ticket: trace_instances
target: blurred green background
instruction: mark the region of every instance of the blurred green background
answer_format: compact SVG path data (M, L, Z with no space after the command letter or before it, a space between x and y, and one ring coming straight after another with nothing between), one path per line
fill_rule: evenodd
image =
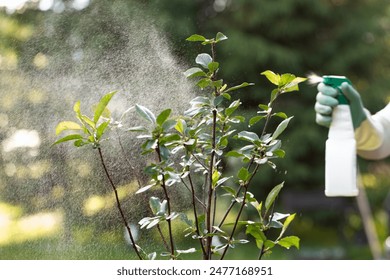
M172 81L157 74L193 66L195 54L209 50L185 41L194 32L211 38L220 30L230 39L218 46L218 60L221 64L221 75L231 84L254 82L257 86L238 94L243 103L255 105L266 102L271 87L260 73L267 69L280 73L289 72L302 77L310 73L344 75L349 77L361 94L365 107L374 113L383 108L390 100L390 3L384 0L244 0L240 1L226 0L163 1L151 0L0 0L0 259L131 259L135 258L124 237L124 230L100 167L91 151L74 151L61 147L50 148L54 138L55 122L71 113L71 106L79 97L95 103L108 88L127 91L132 102L132 81L141 75L145 79L150 79L148 90L153 90L153 83L158 82L161 88L172 89ZM274 251L269 259L374 259L368 243L359 209L354 198L326 198L323 193L324 175L324 146L328 131L314 123L314 108L316 88L303 84L299 93L281 98L276 107L294 117L284 137L286 156L278 165L278 169L265 171L257 178L255 195L262 197L274 186L282 181L287 181L278 202L279 212L298 213L289 231L301 238L301 250ZM390 225L390 166L388 160L368 161L359 159L360 170L371 210L379 246L379 258L388 258L385 245ZM140 219L144 201L132 195L136 188L127 169L116 161L115 147L111 147L111 166L118 175L121 195L128 212L136 212L131 221L134 225ZM256 257L256 249L243 245L230 254L229 258L245 259ZM151 250L156 247L154 233L141 233L139 243ZM147 60L156 60L161 59L161 64L178 66L157 68ZM127 55L132 52L145 60L133 62ZM166 100L172 99L168 90L159 97ZM245 111L256 111L256 106L246 105ZM72 79L58 79L78 76L77 84L73 85ZM149 58L150 51L158 56ZM142 85L137 91L145 91Z

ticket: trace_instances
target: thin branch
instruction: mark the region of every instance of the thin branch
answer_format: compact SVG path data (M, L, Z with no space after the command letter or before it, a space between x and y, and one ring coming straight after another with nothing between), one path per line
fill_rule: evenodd
M229 206L226 211L218 226L218 228L221 228L230 212L235 204L238 202L236 201L238 200L234 199ZM239 189L238 189L236 197L237 196L240 192L242 188L242 186L241 184ZM217 230L214 230L214 234L216 231Z
M169 235L170 245L170 250L171 256L173 259L175 255L174 252L175 250L173 236L171 219L167 219ZM171 207L170 198L168 194L167 187L165 183L165 179L163 173L162 176L162 182L161 186L163 189L164 194L167 201L167 205L168 215L169 217L171 214ZM160 147L160 143L158 141L157 145L156 150L159 162L162 162Z
M256 174L259 168L259 165L257 164L255 169L251 176L248 180L242 187L244 187L244 191L242 204L238 213L232 230L230 236L228 240L228 246L226 246L223 253L221 257L221 260L223 260L227 251L229 247L229 244L232 240L239 221L241 215L246 203L246 197L248 190L250 184L252 180Z
M202 208L206 209L206 205L203 203L199 197L195 195L195 200L200 204ZM191 189L185 181L181 178L181 181L186 188L190 193L192 193Z
M157 229L162 240L165 247L167 251L170 251L170 248L162 232L161 228L159 224L157 224Z
M222 254L220 259L223 260L227 251L229 247L229 245L232 240L236 229L241 215L246 203L246 197L248 189L248 186L245 186L243 199L242 204L237 215L233 228L229 237L227 245L224 250Z
M100 147L97 147L100 158L100 160L106 175L114 192L116 200L117 207L119 211L130 238L131 242L132 242L132 246L136 253L139 259L141 260L143 259L139 251L129 225L126 218L123 210L122 209L118 194L117 189L109 173L103 158L102 152Z
M196 206L196 198L194 185L192 179L191 174L189 174L188 177L190 184L191 188L192 200L193 211L195 220L196 228L196 232L198 237L202 236L199 228L199 223ZM207 257L207 253L204 247L203 240L198 238L200 243L201 248L203 253L203 257L205 258Z
M191 154L200 165L207 171L210 169L193 153L191 153Z
M214 168L216 141L216 126L217 112L215 108L212 112L213 113L212 132L212 150L210 158L210 164L208 176L208 181L209 179L208 186L208 193L206 207L207 207L206 212L206 224L207 232L210 233L212 232L211 210L212 206L213 189L212 182L212 177L214 172ZM212 243L212 236L208 235L206 240L207 244L207 253L208 259L211 259L211 255L212 253L211 249Z

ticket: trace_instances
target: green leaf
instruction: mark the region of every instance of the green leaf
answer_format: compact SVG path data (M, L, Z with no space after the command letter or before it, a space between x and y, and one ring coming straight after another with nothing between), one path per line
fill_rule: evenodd
M107 121L102 123L98 126L96 130L96 135L98 141L102 136L104 133L110 122L109 120Z
M153 124L157 123L156 122L156 118L154 114L147 108L143 106L137 104L136 106L136 110L139 115L146 120Z
M279 236L279 238L281 238L287 229L290 224L294 219L296 215L295 213L293 214L288 216L284 222L283 225L281 232Z
M226 153L226 157L236 157L238 158L243 156L243 154L235 150L231 150L233 151L228 151L230 152Z
M245 82L241 84L236 86L231 87L224 91L225 93L237 90L245 87L254 85L254 83L251 83Z
M210 62L208 65L208 69L212 72L216 71L219 67L219 63L217 62Z
M206 73L201 69L197 67L192 67L194 68L191 68L184 72L184 74L186 77L187 78L200 77L198 76L205 77L206 75Z
M213 101L214 106L216 107L220 105L224 100L224 98L221 94L220 96L217 96Z
M177 121L173 119L169 119L165 121L162 126L163 130L166 131L170 130L175 127L175 126L177 122Z
M220 171L219 173L218 170L215 170L212 175L212 184L213 188L215 188L219 179L221 175Z
M127 131L132 132L144 132L148 130L143 126L135 126L137 127L132 127L128 129L127 130Z
M195 253L196 251L196 249L194 248L189 248L191 249L183 250L177 250L175 251L179 254L186 254Z
M282 184L279 184L272 189L268 195L265 202L265 208L267 212L271 207L279 193L283 187L284 186L284 182L280 183Z
M281 149L278 149L272 152L273 154L274 155L280 158L284 158L285 156L285 151Z
M74 105L73 109L77 116L80 116L81 115L80 106L80 101L77 101Z
M73 135L68 135L60 139L53 143L53 145L54 145L68 141L76 140L80 139L84 139L83 138L81 135L77 134L71 134Z
M288 249L292 246L297 247L295 248L299 249L300 243L300 239L296 236L288 236L279 240L277 244L283 247Z
M238 179L243 180L241 181L246 181L250 178L251 174L246 168L242 167L239 171L237 175Z
M275 246L275 242L271 240L267 240L264 242L264 246L266 249L270 249L274 247Z
M160 211L161 207L161 203L159 198L155 197L151 196L153 197L150 197L149 201L149 205L151 209L153 214L155 215Z
M278 126L274 132L272 136L272 140L275 140L287 127L290 121L293 117L290 117L286 119L281 122Z
M282 74L280 80L280 86L283 87L294 80L295 79L295 75L288 73L284 73L286 74Z
M108 104L116 92L116 91L112 92L111 92L102 97L96 107L94 113L94 117L93 121L95 122L95 125L99 120L102 114L106 108Z
M283 87L283 91L286 92L298 91L299 89L298 84L307 80L307 78L296 77L290 82Z
M242 103L241 104L240 100L236 100L232 102L229 107L225 109L225 114L228 116L232 115L232 114Z
M199 80L196 85L202 89L203 89L211 85L212 84L212 80L208 78L204 78L200 80Z
M263 110L263 111L268 112L270 108L269 107L268 105L264 104L259 104L258 107Z
M212 81L212 86L216 88L221 88L223 85L223 79L218 79L220 80Z
M277 116L284 119L287 119L289 117L283 112L279 112L272 115Z
M195 42L199 41L197 42L203 42L207 40L204 36L196 34L194 34L192 35L186 39L188 41Z
M67 130L82 130L82 128L79 124L72 121L61 121L56 127L56 135L60 134L62 131Z
M220 32L218 32L216 36L216 43L221 42L219 41L227 40L228 38L227 36Z
M183 134L185 134L185 131L187 127L187 125L185 121L181 119L178 119L178 120L174 128L180 133Z
M158 125L162 126L164 122L168 119L170 115L172 110L171 109L167 109L163 111L157 116L157 117L156 121Z
M280 84L281 78L279 74L275 74L275 73L269 70L267 70L263 72L262 71L261 75L265 75L268 80L275 85L279 86Z
M94 130L96 125L97 124L88 117L84 115L83 116L82 114L81 119L83 122L83 123L88 125Z
M252 142L258 141L260 140L257 134L253 132L244 131L240 131L242 132L238 133L238 139L244 140L254 143Z
M273 90L272 90L270 98L270 103L273 103L276 98L281 94L281 90L277 88Z
M181 139L180 135L179 135L175 133L173 134L165 134L165 136L160 138L160 144L163 144L168 146L174 143L175 143Z
M226 192L234 197L236 197L236 191L232 188L228 186L222 186L221 188L226 191Z
M208 65L212 62L212 58L209 54L205 53L201 53L196 57L195 62L200 65L206 69L208 69Z
M91 141L86 142L82 139L79 139L74 142L74 146L79 147L81 147L87 144L89 144L87 143Z
M260 227L256 225L248 225L246 230L246 234L248 234L254 237L256 241L256 246L260 249L262 249L264 243L267 239L263 231L261 231Z
M252 117L249 121L249 126L253 126L254 125L262 119L266 117L267 116L254 116L256 117Z
M154 183L149 185L148 185L141 188L137 190L136 194L142 193L155 186L156 186L156 183Z

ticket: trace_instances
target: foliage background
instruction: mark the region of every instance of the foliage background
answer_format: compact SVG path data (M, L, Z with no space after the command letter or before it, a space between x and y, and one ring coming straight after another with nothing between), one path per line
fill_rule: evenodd
M241 92L239 98L248 104L257 104L265 101L270 88L259 73L267 69L282 73L289 72L302 76L309 73L347 75L361 94L366 107L374 114L390 101L389 35L390 27L390 4L384 0L271 0L207 0L185 1L128 0L52 1L52 6L45 6L43 1L29 1L14 11L1 8L0 13L0 139L2 146L0 165L0 228L0 256L5 259L20 258L127 258L129 253L123 240L123 231L113 205L107 202L94 214L84 212L87 201L99 202L108 198L101 174L95 173L94 160L74 161L69 152L46 148L54 138L53 119L47 117L66 113L74 102L72 94L64 96L40 85L43 81L93 68L106 62L107 72L96 75L100 80L83 81L82 85L96 92L95 103L112 81L125 92L131 86L136 87L125 74L143 70L143 75L154 74L152 64L145 68L145 61L136 64L126 59L121 46L128 45L127 51L136 51L151 36L137 38L130 30L153 27L158 31L154 46L158 49L161 37L169 47L173 58L183 65L192 65L195 54L201 51L183 40L195 32L212 38L219 30L230 38L218 50L218 59L222 64L222 75L232 84L247 81L257 83L255 88ZM263 196L274 185L285 179L286 185L279 200L280 208L298 214L292 231L301 238L301 250L282 253L275 252L270 258L322 258L371 259L355 199L325 198L323 194L324 162L324 147L327 131L314 123L315 88L302 85L300 93L281 99L276 106L289 115L295 115L285 136L286 158L279 163L279 170L263 172L257 179L259 187L256 195ZM373 162L360 160L360 167L373 212L380 240L383 247L389 232L389 160ZM5 143L16 130L35 128L45 141L34 156L28 156L32 149L17 149L10 153L4 151ZM31 224L52 224L51 231L40 234L44 227L30 226L30 234L20 234L23 221L32 217L39 217ZM120 179L123 184L123 192L128 195L133 189L130 174ZM129 207L142 208L142 202L131 198ZM74 58L83 50L83 64L76 65ZM121 174L121 165L112 160L115 170ZM153 84L154 80L167 78L154 75L148 83ZM248 112L257 109L249 105L244 109ZM170 94L166 91L161 98L169 99ZM122 60L105 58L123 56ZM251 257L246 253L242 253L242 258ZM50 212L53 216L41 216Z

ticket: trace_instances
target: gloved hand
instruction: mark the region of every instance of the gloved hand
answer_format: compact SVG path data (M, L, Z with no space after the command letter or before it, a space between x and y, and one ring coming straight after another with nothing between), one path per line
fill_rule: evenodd
M380 159L390 155L390 104L379 112L372 116L368 110L364 108L360 95L349 83L346 82L341 85L341 90L348 100L350 108L353 125L355 132L355 137L357 145L357 153L364 158L371 159ZM320 83L317 88L318 92L315 105L316 117L316 122L320 125L327 127L329 127L332 121L332 116L333 108L339 104L337 97L339 93L339 89L336 89L323 83Z
M316 115L316 122L320 125L327 127L331 125L333 108L339 104L337 98L340 89L336 89L330 86L325 85L324 83L320 83L317 88L318 92L316 99L315 107ZM358 92L348 83L344 82L341 86L341 90L346 97L349 101L350 108L353 125L355 131L367 117L361 98Z

